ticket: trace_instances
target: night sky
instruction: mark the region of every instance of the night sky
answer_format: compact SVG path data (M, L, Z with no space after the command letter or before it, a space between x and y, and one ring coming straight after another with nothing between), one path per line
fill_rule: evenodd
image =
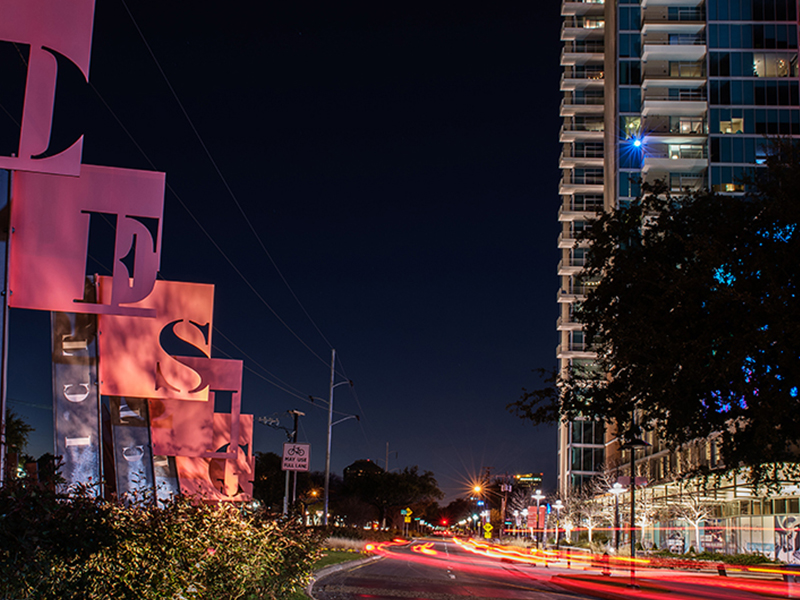
M370 458L383 466L388 441L390 469L414 465L433 472L449 500L465 492L466 483L489 466L493 473L544 472L546 491L555 488L556 428L534 427L505 411L525 387L536 387L531 368L555 366L557 277L559 2L422 3L380 2L164 2L129 0L114 0L97 0L90 78L93 90L58 97L65 107L56 117L85 131L83 163L167 172L161 275L166 279L216 285L213 357L244 359L243 411L258 417L303 410L298 440L312 443L312 470L324 470L327 412L306 399L310 395L328 398L330 347L338 351L337 382L349 377L356 384L335 389L335 410L362 416L333 427L332 471L337 473L357 459ZM10 407L36 427L27 451L34 456L52 450L49 314L11 310ZM254 450L280 452L284 433L256 423ZM102 275L111 265L96 265Z

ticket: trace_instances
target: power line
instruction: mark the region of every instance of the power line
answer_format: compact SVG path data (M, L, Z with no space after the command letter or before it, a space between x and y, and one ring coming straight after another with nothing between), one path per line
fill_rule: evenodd
M332 345L314 321L284 276L262 240L211 153L180 99L138 24L125 1L121 0L124 7L147 50L168 87L173 97L187 121L206 155L234 203L247 224L254 237L298 305L327 345L332 349Z

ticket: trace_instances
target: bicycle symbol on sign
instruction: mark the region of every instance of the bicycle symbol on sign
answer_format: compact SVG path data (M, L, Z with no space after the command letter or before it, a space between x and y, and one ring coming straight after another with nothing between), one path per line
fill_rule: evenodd
M305 449L300 446L291 446L287 451L287 456L294 456L301 457L305 455Z

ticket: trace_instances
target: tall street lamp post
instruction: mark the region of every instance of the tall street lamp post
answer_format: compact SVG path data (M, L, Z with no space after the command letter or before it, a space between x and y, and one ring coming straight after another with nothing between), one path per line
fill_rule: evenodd
M632 429L628 435L628 440L622 447L622 449L629 449L631 454L630 461L630 490L631 494L630 517L630 532L631 552L630 575L630 582L629 587L638 588L635 578L635 569L636 551L635 546L636 542L635 515L635 489L636 485L635 466L635 455L636 449L649 446L650 444L643 440L636 437L636 431Z
M554 507L557 512L556 527L556 551L559 552L560 530L560 512L564 507L563 502L559 499L555 502Z
M532 497L537 501L536 520L536 544L537 548L539 547L540 535L539 520L540 522L540 512L539 510L540 502L544 497L541 491L537 489Z
M619 550L620 529L619 508L619 495L627 491L619 482L615 482L609 491L615 496L615 520L614 524L615 530L615 550L617 554Z

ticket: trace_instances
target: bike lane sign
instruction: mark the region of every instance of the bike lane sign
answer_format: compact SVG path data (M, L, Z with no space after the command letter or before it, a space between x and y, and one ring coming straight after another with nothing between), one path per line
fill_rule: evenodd
M310 444L283 443L282 470L287 471L309 471L310 457Z

